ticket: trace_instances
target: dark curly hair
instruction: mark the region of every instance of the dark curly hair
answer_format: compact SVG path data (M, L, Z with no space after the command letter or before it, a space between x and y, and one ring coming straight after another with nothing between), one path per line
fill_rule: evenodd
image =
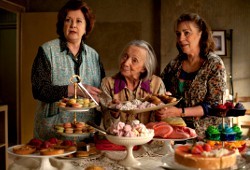
M213 52L215 49L215 45L214 41L212 37L212 32L210 27L206 22L205 20L201 18L198 14L194 13L183 13L177 20L175 26L175 31L179 24L186 21L195 23L197 27L202 33L201 38L199 43L200 45L200 55L201 57L205 57L209 52ZM176 43L176 46L180 54L184 54L183 53L178 43Z
M75 10L81 10L85 18L86 22L86 33L83 35L82 40L85 40L89 34L90 34L93 29L95 21L95 17L91 10L86 3L81 0L69 0L60 10L57 16L57 25L56 23L57 30L57 34L58 34L60 38L65 40L64 31L63 33L64 22L67 15L68 11Z

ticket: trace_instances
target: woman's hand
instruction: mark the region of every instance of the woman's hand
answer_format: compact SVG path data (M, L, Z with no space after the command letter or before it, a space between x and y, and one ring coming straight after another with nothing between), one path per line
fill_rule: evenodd
M174 107L165 107L161 109L156 111L155 113L155 117L157 121L160 121L166 119L164 118L173 117L179 117L181 114L181 109L173 106Z
M172 95L172 93L168 91L167 92L166 90L165 95Z

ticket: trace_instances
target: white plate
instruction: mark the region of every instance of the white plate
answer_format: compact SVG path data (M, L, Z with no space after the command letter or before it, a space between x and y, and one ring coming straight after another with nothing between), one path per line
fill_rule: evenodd
M22 157L26 157L41 158L47 158L52 157L65 156L73 153L77 151L66 151L62 154L52 155L40 155L40 153L38 152L36 152L32 154L22 155L14 153L13 150L14 147L20 146L22 145L16 145L8 148L8 153L15 156Z
M82 157L70 157L72 158L63 156L58 157L56 158L63 159L72 160L87 159L96 159L100 157L101 155L102 157L102 153L99 151L98 153L89 155L90 156Z
M196 136L188 138L176 139L162 138L155 138L154 136L153 140L160 141L172 141L170 140L175 141L182 141L196 138L198 136Z
M174 157L175 156L171 154L171 155L164 156L162 159L163 165L162 167L173 169L184 170L199 170L196 168L191 168L180 164L175 161Z
M94 108L98 106L94 106L92 107L85 108L81 108L67 107L59 107L62 111L75 112L84 112L89 111L89 110Z
M57 133L59 134L66 137L88 137L92 134L94 134L94 132L92 133L70 133L72 134L68 133Z
M157 110L161 109L165 107L171 106L175 106L180 100L181 99L177 100L177 101L165 104L161 104L153 107L149 107L144 109L140 109L128 110L122 110L111 108L108 109L115 111L120 111L126 113L134 114L146 112Z

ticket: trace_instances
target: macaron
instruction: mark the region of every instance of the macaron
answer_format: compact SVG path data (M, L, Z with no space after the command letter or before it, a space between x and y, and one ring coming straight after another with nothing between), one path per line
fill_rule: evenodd
M60 126L56 127L57 134L58 133L63 133L64 131L64 127Z
M74 131L74 129L70 127L66 128L65 129L65 133L72 134Z
M65 122L63 126L65 127L63 128L71 128L72 126L71 122L67 122L66 123Z
M74 108L82 108L83 105L79 103L73 103L70 105Z

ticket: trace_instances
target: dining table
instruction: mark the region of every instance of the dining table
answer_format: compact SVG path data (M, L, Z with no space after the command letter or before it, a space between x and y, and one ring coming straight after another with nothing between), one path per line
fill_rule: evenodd
M197 170L197 169L185 167L175 162L174 157L174 152L165 151L165 153L162 151L166 150L166 142L157 140L153 140L145 144L141 145L136 149L133 150L133 154L134 158L142 164L133 167L120 165L119 161L125 158L127 154L127 150L101 150L98 154L87 157L81 158L75 158L59 157L55 156L49 158L49 162L53 170L83 170L90 166L94 165L103 167L103 169L108 170L161 170L165 169L192 170ZM36 157L25 157L9 154L9 161L8 170L15 170L49 170L45 167L41 167L41 159ZM225 170L250 169L250 150L248 145L246 152L237 155L237 164L230 168ZM174 148L177 145L172 142L170 146ZM194 140L189 140L190 143Z

